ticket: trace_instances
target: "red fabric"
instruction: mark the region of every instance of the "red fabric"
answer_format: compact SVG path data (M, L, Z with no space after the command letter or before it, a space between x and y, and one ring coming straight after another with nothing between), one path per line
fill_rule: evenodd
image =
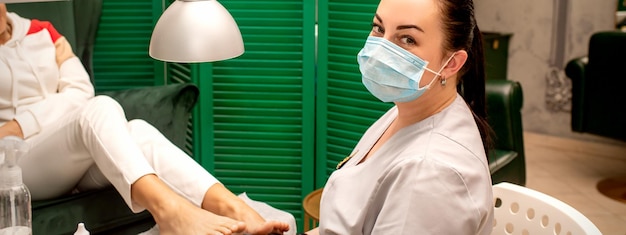
M34 19L32 21L31 19L31 24L29 29L27 35L32 34L39 32L44 29L47 29L50 35L52 42L55 43L57 39L58 39L63 36L62 35L58 33L58 32L49 21L41 21Z

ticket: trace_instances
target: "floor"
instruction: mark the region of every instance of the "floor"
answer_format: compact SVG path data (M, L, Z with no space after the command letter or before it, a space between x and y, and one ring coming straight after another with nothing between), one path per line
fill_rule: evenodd
M524 137L525 143L527 170L527 187L543 192L569 204L589 218L601 231L605 235L626 235L626 204L605 196L597 190L596 184L606 178L619 176L626 177L626 144L606 144L561 138L534 133L526 132Z

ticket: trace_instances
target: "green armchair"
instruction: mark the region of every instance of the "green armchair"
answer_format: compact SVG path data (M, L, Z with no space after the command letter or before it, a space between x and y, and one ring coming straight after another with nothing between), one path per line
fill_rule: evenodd
M135 234L147 230L155 224L151 215L146 211L135 215L126 205L113 186L105 189L64 196L51 200L33 201L33 233L49 235L64 234L73 234L76 230L77 224L83 222L92 234L114 234L118 235ZM142 119L150 123L160 131L171 141L181 149L185 149L187 138L187 125L193 108L197 101L199 93L197 86L190 84L177 84L126 90L100 92L96 95L108 95L118 101L124 109L128 119ZM91 69L91 61L97 26L102 0L75 0L71 1L7 4L8 10L19 14L24 17L51 21L57 30L65 36L89 73L94 78Z
M155 222L147 211L137 214L132 213L115 189L111 187L106 189L65 196L57 199L33 202L33 233L50 235L57 234L72 234L76 229L76 225L81 222L85 223L91 234L135 234L149 229ZM197 100L199 92L195 85L187 84L172 85L117 91L102 93L102 95L109 95L120 102L125 111L128 119L140 118L152 124L174 143L182 149L185 145L187 130L187 125L191 111Z
M502 182L509 182L524 186L526 182L525 159L521 110L523 103L523 95L521 86L519 82L508 80L486 80L486 87L488 118L488 121L494 132L494 136L495 148L488 157L493 185Z
M626 86L625 74L623 67L626 61L623 56L626 51L626 32L618 31L604 31L595 33L590 37L587 57L573 58L568 62L565 68L565 74L572 80L572 96L571 129L576 132L585 133L626 141L626 113L622 103L626 98L622 89Z
M102 190L98 190L66 196L51 200L33 201L33 233L50 235L59 234L72 234L76 229L77 223L84 222L91 234L135 234L148 229L155 224L151 216L147 211L137 214L132 213L115 189L111 187ZM119 101L125 110L128 119L142 119L152 124L174 143L181 148L186 144L187 125L191 111L197 100L199 92L195 85L187 84L172 85L117 91L102 93L102 95L108 95Z

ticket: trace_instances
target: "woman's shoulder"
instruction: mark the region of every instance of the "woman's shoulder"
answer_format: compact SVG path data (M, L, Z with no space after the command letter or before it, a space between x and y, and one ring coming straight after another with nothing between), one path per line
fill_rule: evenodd
M59 38L63 37L62 36L50 22L46 21L41 21L36 19L32 19L28 30L27 35L39 33L45 30L47 30L51 40L54 44Z
M462 97L458 96L454 103L450 107L435 118L432 133L432 144L433 150L439 150L445 152L454 151L454 154L466 153L482 159L485 158L484 149L479 129L469 107L465 102Z
M49 21L44 21L36 19L31 19L25 18L13 12L8 12L7 15L11 21L13 29L13 36L15 40L20 40L25 37L32 35L37 35L45 32L50 40L51 44L54 44L62 36L56 29Z
M488 164L479 138L465 142L459 140L459 138L453 138L435 133L433 133L427 138L422 138L426 141L422 143L417 143L411 148L407 148L390 166L389 171L409 171L415 174L434 173L433 177L448 175L451 179L464 181L470 178L490 178Z

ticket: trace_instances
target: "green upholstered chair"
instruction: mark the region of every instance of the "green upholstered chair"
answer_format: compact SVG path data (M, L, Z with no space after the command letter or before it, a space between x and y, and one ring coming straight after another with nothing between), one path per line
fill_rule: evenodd
M576 132L587 133L619 140L626 141L626 111L622 102L626 99L626 94L623 90L626 85L626 72L624 71L626 47L626 32L618 31L604 31L594 33L589 40L588 56L576 58L569 61L565 68L565 72L572 82L572 98L571 129Z
M526 179L525 156L524 147L521 109L523 105L523 94L521 86L519 82L508 80L486 80L486 86L488 121L494 132L495 148L489 156L489 166L491 171L493 184L504 182L514 183L520 185L525 185Z
M152 217L147 211L137 214L132 213L114 188L110 187L105 189L64 196L55 199L33 202L33 231L35 235L42 234L48 235L63 234L73 234L79 221L85 223L91 234L135 234L148 229L154 225ZM119 101L124 109L128 119L140 118L152 124L176 145L182 148L186 142L187 125L191 111L197 100L199 92L196 86L189 84L172 85L108 92L103 94L108 95Z
M33 201L33 233L42 235L73 234L78 223L84 222L91 234L135 234L147 230L155 224L153 218L147 211L137 214L132 213L114 188L110 187L105 189L64 196L52 200L38 201ZM181 148L185 147L187 134L187 126L192 109L197 100L199 92L197 87L192 84L178 84L174 85L159 86L118 91L102 92L98 95L108 95L114 98L122 105L129 120L137 118L145 120L153 125L175 144ZM81 60L94 80L91 62L96 31L98 24L103 0L74 0L70 1L7 4L7 9L24 17L50 21L60 33L64 35L71 44L75 53Z

